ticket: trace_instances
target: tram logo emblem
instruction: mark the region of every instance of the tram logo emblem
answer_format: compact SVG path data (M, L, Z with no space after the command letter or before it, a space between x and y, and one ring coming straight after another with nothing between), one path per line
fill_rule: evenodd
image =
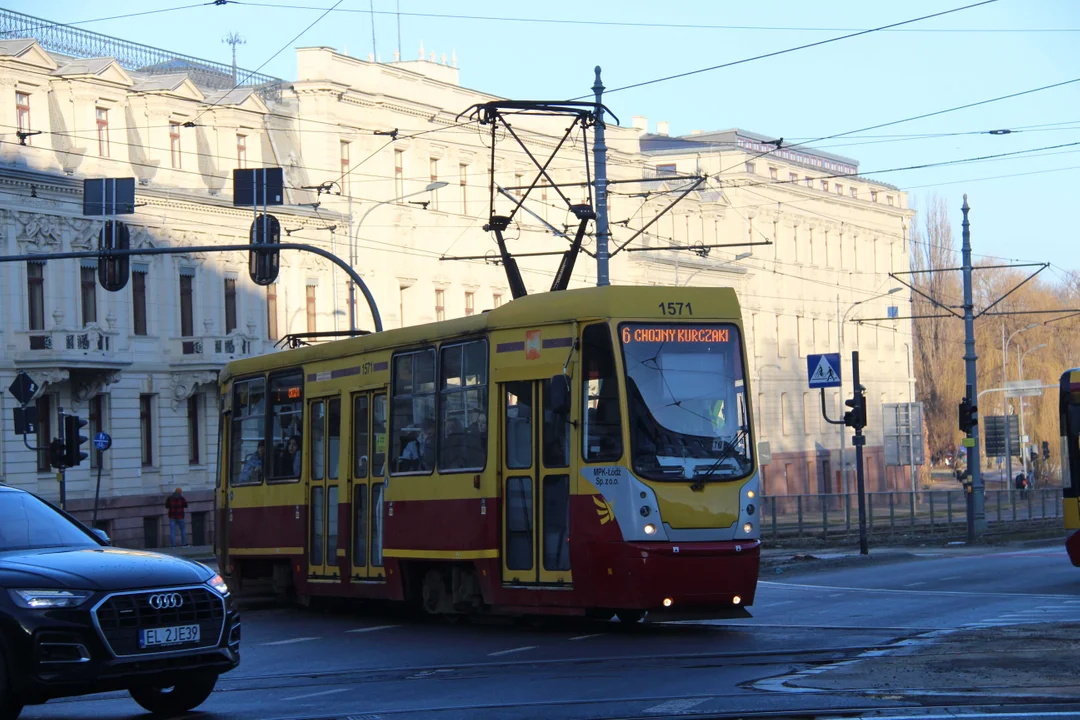
M593 496L594 503L597 507L597 512L600 519L600 524L603 525L612 520L614 514L613 509L608 501L601 496L597 495Z
M526 335L525 352L526 360L534 360L540 358L542 344L541 341L541 330L527 330Z

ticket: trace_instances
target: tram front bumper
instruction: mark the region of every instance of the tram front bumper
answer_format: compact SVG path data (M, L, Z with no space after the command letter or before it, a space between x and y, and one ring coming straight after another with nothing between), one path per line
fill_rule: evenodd
M716 618L748 617L747 607L753 604L759 570L761 545L759 540L682 543L622 543L608 576L613 582L612 608L645 610L661 618L680 619L684 616Z

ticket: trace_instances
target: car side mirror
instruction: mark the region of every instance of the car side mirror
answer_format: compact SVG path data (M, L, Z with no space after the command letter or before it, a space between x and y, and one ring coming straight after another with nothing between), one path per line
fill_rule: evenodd
M564 374L559 374L552 377L550 388L550 401L551 409L554 413L561 414L568 414L570 411L570 381L568 376Z
M101 529L96 528L91 531L106 545L110 545L111 541L108 535Z

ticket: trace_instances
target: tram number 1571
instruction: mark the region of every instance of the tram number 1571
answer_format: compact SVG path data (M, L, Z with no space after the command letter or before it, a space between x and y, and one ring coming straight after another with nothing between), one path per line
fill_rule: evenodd
M688 302L671 302L663 303L658 304L662 314L666 316L683 315L693 315L691 304Z

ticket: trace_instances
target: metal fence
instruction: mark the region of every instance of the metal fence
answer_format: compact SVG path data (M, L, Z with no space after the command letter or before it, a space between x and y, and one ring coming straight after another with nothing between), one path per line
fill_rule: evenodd
M866 493L867 536L880 540L961 534L966 531L966 494L962 489L952 490L896 491ZM763 539L855 539L858 535L858 504L857 493L843 494L793 495L762 498L759 520ZM985 491L985 511L989 532L1019 532L1058 526L1062 521L1062 488L1040 488L1025 491L989 490Z

